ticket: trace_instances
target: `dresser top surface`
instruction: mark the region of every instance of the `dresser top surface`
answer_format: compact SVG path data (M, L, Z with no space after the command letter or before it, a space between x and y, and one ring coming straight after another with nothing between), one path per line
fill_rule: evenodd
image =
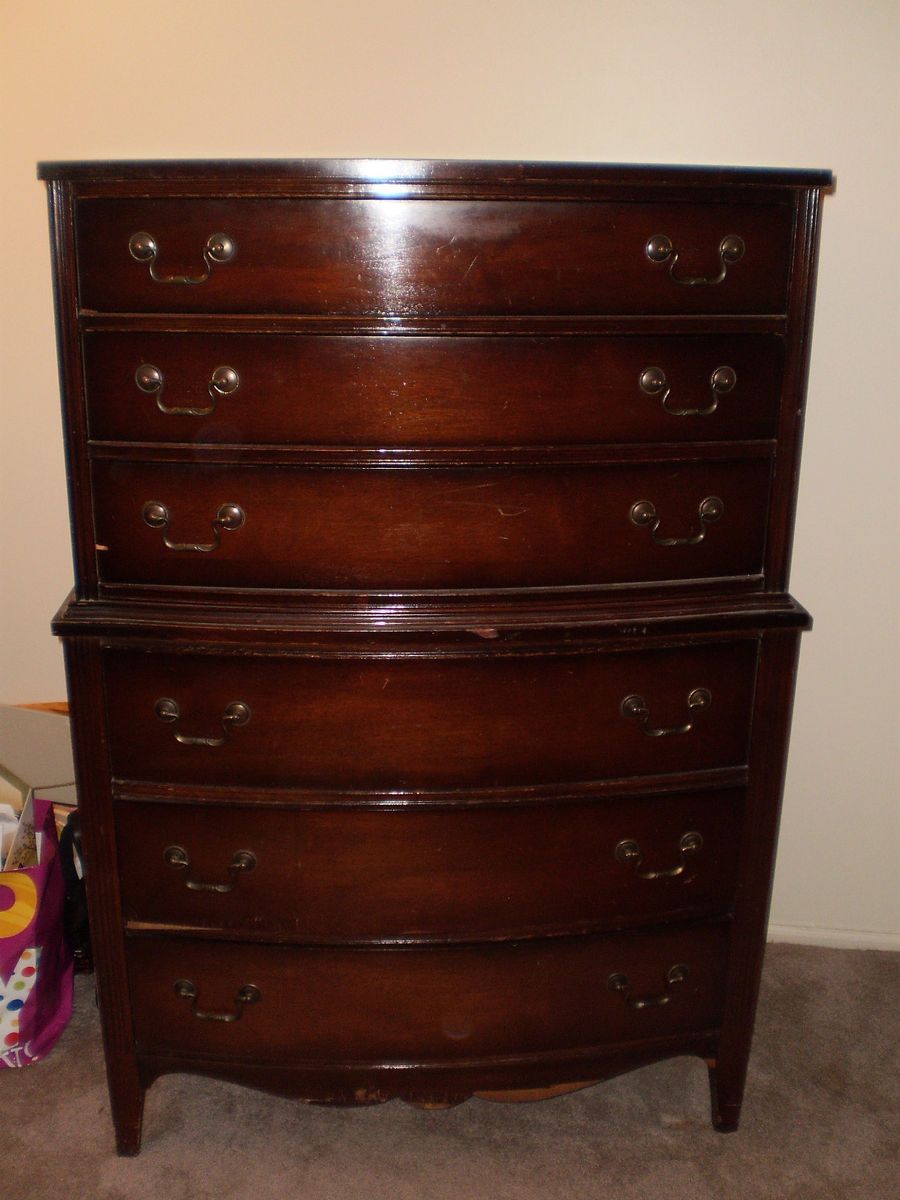
M830 170L745 167L633 164L359 158L355 159L330 158L326 159L139 160L53 161L38 163L38 178L45 180L101 181L146 181L175 182L195 179L214 180L324 181L374 184L383 183L451 183L458 182L558 184L564 183L600 186L645 184L654 186L701 187L831 187L834 179Z

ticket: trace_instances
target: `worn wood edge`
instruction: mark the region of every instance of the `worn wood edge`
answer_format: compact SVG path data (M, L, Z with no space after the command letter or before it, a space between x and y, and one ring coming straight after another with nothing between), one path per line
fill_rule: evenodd
M565 925L514 926L468 933L390 935L383 937L346 936L320 936L269 928L224 928L220 926L125 919L124 926L127 938L205 941L243 945L251 944L306 949L386 950L390 951L451 949L467 946L482 946L609 938L621 934L647 933L655 930L666 931L677 925L692 926L731 919L729 895L728 903L662 908L658 908L651 919L644 913L627 920L591 921Z
M539 930L513 937L479 933L448 939L415 936L384 939L297 938L270 932L228 930L221 928L142 922L123 922L122 929L126 943L140 941L193 942L197 939L222 943L253 944L308 957L338 949L360 955L439 954L474 947L496 947L517 949L520 944L599 943L632 942L647 935L677 932L687 934L699 929L718 926L727 931L734 921L731 911L711 906L702 912L675 918L670 914L660 912L654 917L633 925L586 928L559 928L549 934Z
M437 604L450 613L472 612L477 602L483 602L489 610L502 613L505 605L520 612L522 604L546 602L555 609L561 602L571 610L588 604L601 605L626 598L632 601L632 611L641 609L645 601L705 597L715 608L715 598L724 593L741 594L763 591L766 580L762 573L590 584L543 585L532 587L388 590L279 588L160 584L128 582L102 582L98 594L101 601L113 601L113 608L125 612L133 600L141 603L158 598L189 608L201 606L208 609L223 602L230 612L260 607L274 600L277 610L302 609L309 613L322 598L332 603L334 614L363 611L376 615L379 627L387 621L402 626L404 617ZM441 624L441 609L436 614L436 624Z
M756 626L741 630L650 633L644 630L637 644L633 633L620 636L595 637L588 631L561 638L557 636L529 639L510 637L458 639L414 638L407 636L361 642L352 636L330 640L321 636L291 643L258 641L251 644L227 637L199 639L174 635L166 641L164 652L169 656L257 659L330 660L390 664L403 661L478 660L594 657L600 654L686 648L703 644L759 640L760 630ZM102 649L160 652L158 640L137 636L101 638Z
M542 635L552 630L554 636L613 638L663 636L680 633L722 633L771 628L811 629L813 619L790 594L757 591L711 594L710 589L694 593L682 587L660 596L561 589L502 594L479 592L456 596L310 592L293 594L294 606L285 605L285 593L227 595L200 593L190 602L170 589L125 602L120 598L82 599L71 592L53 619L53 633L65 637L87 634L111 637L196 638L224 641L250 638L287 645L316 637L368 635L382 644L392 635L417 636L432 646L442 637L471 643Z
M111 785L116 802L207 805L250 808L272 808L289 810L366 808L401 809L424 807L451 809L473 807L504 807L509 805L585 803L634 796L652 798L688 792L737 790L746 787L749 774L745 764L649 776L643 775L557 784L443 789L332 789L289 787L280 788L245 785L203 785L176 783L162 783L114 778Z
M523 1089L514 1089L491 1091L477 1091L473 1093L472 1098L499 1103L531 1103L551 1099L590 1087L602 1081L598 1079L589 1080L545 1086L541 1088Z
M528 1055L495 1057L440 1063L389 1062L385 1063L298 1063L291 1066L270 1063L185 1057L138 1048L140 1079L145 1088L162 1075L172 1073L200 1074L234 1082L265 1091L318 1103L345 1105L381 1103L395 1099L432 1102L457 1097L456 1104L480 1091L520 1090L607 1079L644 1065L678 1056L695 1056L707 1059L718 1035L714 1029L689 1034L630 1042L532 1053Z

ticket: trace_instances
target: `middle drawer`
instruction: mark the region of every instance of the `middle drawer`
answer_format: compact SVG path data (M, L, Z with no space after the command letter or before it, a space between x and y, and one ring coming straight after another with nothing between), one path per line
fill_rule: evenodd
M179 653L112 647L106 651L105 671L111 765L116 779L218 787L314 789L336 792L376 790L517 787L738 766L745 764L758 650L755 638L632 651L428 652L334 653L320 657L241 652Z
M783 340L773 335L742 334L590 336L395 336L131 332L90 332L84 335L85 378L90 436L97 441L161 443L375 447L504 446L746 440L775 437L783 366Z
M522 467L412 468L309 467L98 460L93 465L97 560L101 583L117 584L328 590L452 590L585 586L728 578L748 581L761 573L768 512L770 458L756 457L600 465L540 465Z
M559 803L513 804L460 808L347 807L297 811L285 808L121 801L115 814L125 917L130 922L334 942L523 937L550 933L591 931L728 910L733 890L743 802L740 788Z

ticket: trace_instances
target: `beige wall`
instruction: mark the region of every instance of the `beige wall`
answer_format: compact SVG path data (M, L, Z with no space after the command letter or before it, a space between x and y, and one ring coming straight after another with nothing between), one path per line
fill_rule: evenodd
M817 619L804 645L773 915L776 935L887 945L898 929L896 764L896 578L886 564L898 541L894 470L898 407L896 313L898 271L894 83L898 47L894 0L750 0L686 0L442 0L346 3L341 0L145 0L141 3L0 0L3 45L0 264L2 296L0 561L3 575L0 701L60 697L64 688L60 654L48 631L48 619L69 586L70 566L55 366L44 196L33 175L36 158L287 156L480 157L817 166L836 170L838 190L825 204L820 286L792 588Z

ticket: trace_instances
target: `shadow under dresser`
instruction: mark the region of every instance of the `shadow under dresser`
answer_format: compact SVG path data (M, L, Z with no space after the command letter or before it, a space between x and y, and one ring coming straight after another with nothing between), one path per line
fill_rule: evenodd
M716 1128L737 1128L761 970L799 639L810 618L786 592L813 303L819 203L832 178L824 171L501 163L329 160L271 162L43 163L38 174L48 182L76 582L54 625L66 648L95 957L113 1115L120 1153L139 1151L144 1090L165 1071L205 1073L318 1103L371 1104L398 1098L429 1107L557 1094L672 1055L697 1055L709 1065Z

